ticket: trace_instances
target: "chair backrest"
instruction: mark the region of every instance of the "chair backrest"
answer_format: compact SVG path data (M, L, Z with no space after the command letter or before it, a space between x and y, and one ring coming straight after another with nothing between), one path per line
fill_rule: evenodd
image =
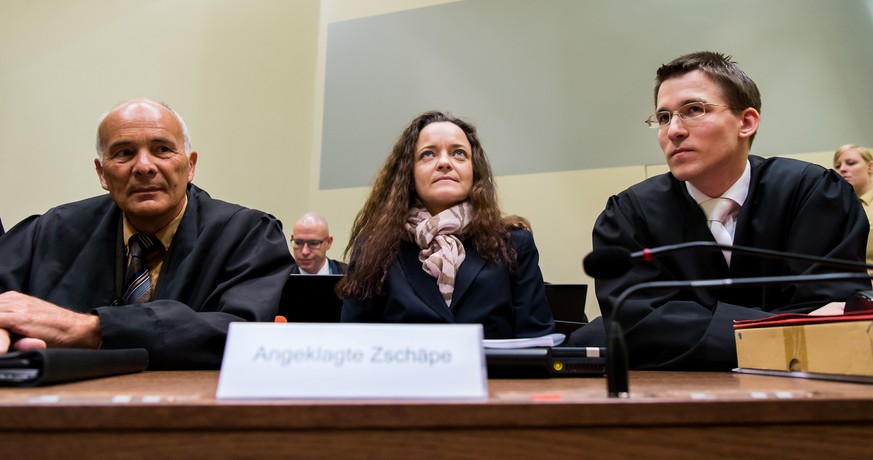
M545 286L545 294L555 320L556 332L562 333L569 336L574 331L588 322L587 317L584 310L586 301L588 284L551 284L547 283Z

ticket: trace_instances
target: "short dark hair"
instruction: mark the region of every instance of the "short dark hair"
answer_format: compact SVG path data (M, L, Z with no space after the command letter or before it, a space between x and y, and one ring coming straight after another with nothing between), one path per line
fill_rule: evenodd
M659 89L662 83L669 79L681 76L695 70L700 70L716 83L721 89L726 100L732 111L736 114L747 108L753 108L761 112L761 97L758 87L750 77L733 61L731 56L720 53L707 51L702 51L683 55L660 67L656 73L656 83L654 89L654 99L656 108ZM750 138L750 146L755 136L754 133Z

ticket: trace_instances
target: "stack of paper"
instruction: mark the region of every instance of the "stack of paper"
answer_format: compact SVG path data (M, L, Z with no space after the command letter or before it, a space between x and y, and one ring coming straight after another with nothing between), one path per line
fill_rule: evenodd
M505 339L486 339L482 341L483 347L487 349L512 349L542 347L552 347L560 345L565 339L565 335L561 333L553 333L547 335L529 338Z

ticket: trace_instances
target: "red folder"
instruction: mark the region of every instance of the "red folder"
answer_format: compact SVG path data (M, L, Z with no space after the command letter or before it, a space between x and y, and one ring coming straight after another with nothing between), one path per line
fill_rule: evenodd
M837 315L812 315L797 313L791 313L781 314L766 318L753 320L743 320L734 322L734 329L743 329L765 327L786 326L829 323L853 321L868 321L873 320L873 311L859 311Z

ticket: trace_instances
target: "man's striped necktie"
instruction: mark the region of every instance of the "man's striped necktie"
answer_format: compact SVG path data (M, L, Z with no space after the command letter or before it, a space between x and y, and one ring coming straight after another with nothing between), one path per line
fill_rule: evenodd
M164 257L165 250L160 240L152 235L139 233L132 235L128 243L130 255L130 263L126 274L127 288L124 294L124 298L127 304L143 303L150 300L151 282L147 262Z

